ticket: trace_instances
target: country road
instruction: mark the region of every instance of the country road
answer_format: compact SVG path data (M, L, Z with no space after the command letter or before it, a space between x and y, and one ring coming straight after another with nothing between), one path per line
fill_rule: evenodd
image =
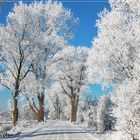
M71 123L72 122L64 121L53 121L45 124L41 124L33 127L23 129L21 134L20 137L10 138L10 139L11 140L97 140L92 133L90 133L83 129L78 127L78 126ZM9 138L5 138L8 139L9 139Z

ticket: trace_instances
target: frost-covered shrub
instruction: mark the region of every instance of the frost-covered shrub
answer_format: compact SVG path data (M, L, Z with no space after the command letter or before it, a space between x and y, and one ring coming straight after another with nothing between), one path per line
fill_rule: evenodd
M102 96L100 100L99 99L97 114L97 128L99 133L104 132L110 130L114 130L114 126L116 119L113 115L112 112L114 105L111 100L109 96Z
M3 132L3 129L1 125L0 128L0 132Z
M97 127L97 121L96 123L97 112L97 99L90 96L87 96L85 100L81 101L80 104L78 116L78 121L79 123L83 123L85 126L86 127L94 128L96 131Z
M10 115L12 114L8 111L3 111L1 112L0 113L0 126L3 131L7 131L11 129L12 127L12 119Z

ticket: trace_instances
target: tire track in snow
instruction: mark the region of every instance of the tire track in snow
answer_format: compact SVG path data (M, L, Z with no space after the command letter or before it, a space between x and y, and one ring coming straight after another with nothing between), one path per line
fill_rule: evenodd
M81 140L83 140L83 136L85 140L97 140L96 138L94 138L94 136L88 132L87 132L87 130L83 128L80 128L79 126L75 125L73 123L70 124L74 127L75 127L82 132L81 135L82 135L82 139ZM90 136L88 137L88 136ZM90 138L89 138L90 137Z
M86 132L86 133L90 138L87 139L89 140L93 140L93 137L95 137L86 130L86 129L78 127L79 126L75 126L81 130ZM94 138L94 140L97 140L97 138Z

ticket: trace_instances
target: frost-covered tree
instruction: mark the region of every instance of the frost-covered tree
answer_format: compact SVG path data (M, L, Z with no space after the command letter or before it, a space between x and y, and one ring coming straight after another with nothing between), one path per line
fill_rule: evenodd
M11 92L13 99L14 104L13 115L13 121L14 127L17 123L18 119L18 97L22 90L21 82L22 84L22 82L28 74L32 66L32 61L34 57L34 52L36 51L36 47L41 38L40 34L41 34L39 23L39 12L38 14L34 13L38 10L33 10L33 5L27 6L27 5L20 2L19 4L14 6L13 11L8 14L7 18L7 22L5 26L3 26L3 34L1 34L2 44L2 50L3 60L4 58L3 64L6 69L5 75L4 76L2 80L2 85L7 88Z
M126 0L124 3L123 0L110 0L111 7L112 9L110 12L106 10L105 10L100 14L100 18L97 22L98 32L98 37L94 39L93 44L94 48L90 51L89 60L89 78L93 81L103 83L107 85L113 82L113 84L116 82L121 82L125 80L126 79L132 79L138 75L138 71L136 72L137 67L138 69L139 59L138 53L139 51L139 35L140 37L139 26L140 21L139 18L139 5L137 4L138 0L134 0L133 2L130 0Z
M71 120L72 122L76 121L77 115L78 106L79 100L79 96L85 91L87 82L86 67L87 53L88 49L84 47L80 47L76 48L72 47L68 46L70 47L65 48L61 54L59 55L63 56L61 60L55 66L57 71L55 77L56 79L60 84L65 94L69 97L71 106Z
M115 126L116 119L113 115L113 109L115 105L114 104L111 100L109 96L102 96L100 100L99 100L97 112L97 128L99 133L104 132L110 130L114 130L114 126Z
M61 3L49 1L44 4L42 3L24 4L21 2L17 5L15 5L12 12L10 12L7 18L7 24L3 28L3 34L1 34L2 42L2 53L5 61L3 63L6 69L6 73L2 83L12 94L14 102L13 121L14 125L16 125L18 120L18 97L20 93L23 89L23 81L27 76L30 71L34 72L35 76L39 83L42 87L41 91L37 95L38 99L40 103L40 122L43 118L44 90L45 82L47 75L48 65L52 62L55 55L58 51L62 49L63 43L67 40L71 33L76 22L74 21L70 11L64 8Z
M89 56L89 77L91 81L103 84L103 86L107 86L112 84L114 88L117 92L116 101L121 102L121 104L118 104L118 108L120 111L122 107L127 112L123 117L123 124L119 124L120 126L120 130L126 134L133 134L132 136L130 135L131 139L139 139L137 132L132 130L132 124L126 122L125 120L129 120L128 122L131 122L131 120L137 120L135 123L135 129L138 130L139 128L139 119L137 119L139 114L136 110L139 110L139 105L137 105L137 101L136 96L140 101L139 94L139 87L134 85L139 85L140 81L139 79L140 71L140 64L139 60L140 60L139 56L140 52L140 30L139 26L140 22L140 11L139 13L140 6L138 0L125 0L127 1L120 0L114 1L116 0L110 0L111 10L110 12L105 10L100 14L100 18L97 22L97 26L99 31L98 36L93 42L93 49L91 49ZM134 95L132 101L130 94ZM124 103L126 99L128 106ZM118 114L117 119L120 119L120 116ZM134 91L130 89L136 87ZM120 90L123 86L123 92ZM131 112L131 115L127 115ZM132 84L130 87L130 83ZM123 94L123 96L120 95Z
M65 94L64 96L64 94L63 92L64 92L61 86L58 82L55 82L51 87L50 94L48 96L48 100L50 108L50 110L49 108L51 116L55 119L63 119L67 117L67 116L64 115L66 114L68 107L67 109L68 103L68 99Z
M77 19L74 19L70 11L64 8L62 4L57 2L48 1L48 2L44 4L42 3L37 3L26 5L22 4L24 8L28 10L32 10L34 11L30 13L36 14L35 15L31 17L37 19L37 20L30 29L33 30L31 33L37 28L37 33L33 33L38 37L34 37L38 39L35 43L33 47L37 49L36 50L33 54L34 58L33 58L31 67L30 71L34 74L30 74L29 78L27 77L21 85L26 93L26 98L28 99L30 106L35 113L36 113L38 120L38 122L44 121L44 102L46 89L51 80L52 70L51 65L55 63L60 59L57 54L57 53L61 51L67 42L67 41L71 36L73 30L77 22ZM38 102L38 108L34 100L37 100L34 98L37 98ZM27 61L26 66L30 65L28 63ZM34 82L35 86L32 86Z

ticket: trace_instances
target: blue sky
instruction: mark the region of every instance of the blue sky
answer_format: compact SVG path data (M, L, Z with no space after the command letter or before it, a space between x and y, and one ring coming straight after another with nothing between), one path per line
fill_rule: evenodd
M93 38L97 36L97 28L95 27L96 21L98 18L98 13L99 13L105 8L110 9L108 2L108 0L67 0L58 0L64 3L63 4L66 8L71 9L72 13L73 13L74 17L78 17L80 21L78 25L74 34L74 38L70 41L70 44L72 44L76 46L80 45L83 46L91 47L91 42L93 39ZM6 2L0 2L0 23L5 24L6 20L6 17L9 12L10 10L11 12L15 0L2 0ZM109 88L102 90L101 86L96 84L96 85L91 86L91 90L93 91L93 95L98 97L111 91L111 88ZM4 90L0 92L0 109L4 107L7 101L7 99L11 97L11 95ZM22 0L25 2L32 2L32 0ZM17 0L16 1L17 3Z
M110 9L108 2L108 0L71 0L60 0L58 1L62 1L64 6L69 9L71 9L72 13L73 13L74 17L78 17L80 20L79 25L78 25L74 34L74 38L69 42L77 46L79 45L83 45L86 46L91 47L91 41L94 39L92 38L97 36L97 28L95 27L96 21L97 18L98 20L98 13L102 11L105 8ZM6 17L6 16L12 8L15 1L17 2L19 0L3 0L4 1L12 1L10 2L1 2L0 4L0 23L5 23ZM28 2L28 3L33 0L23 0L24 2ZM1 0L0 1L3 1Z

